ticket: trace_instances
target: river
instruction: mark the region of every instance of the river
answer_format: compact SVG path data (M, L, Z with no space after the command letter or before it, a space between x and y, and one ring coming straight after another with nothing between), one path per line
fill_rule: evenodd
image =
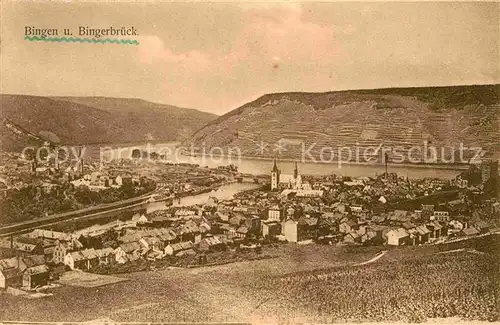
M174 149L178 143L163 143L161 144L140 145L134 146L130 145L114 146L113 149L102 149L104 159L112 158L130 158L133 149L148 150L148 145L150 152L165 153L167 157L166 161L174 163L188 163L197 164L201 166L207 166L211 168L231 164L238 166L238 171L242 173L255 174L268 174L272 168L273 163L272 159L247 158L207 157L199 157L183 155ZM336 162L328 163L298 162L299 173L306 175L322 175L335 174L344 176L361 177L372 177L385 171L385 167L381 165L353 164L347 164L345 163L340 165ZM439 165L435 167L427 165L389 164L388 171L412 179L428 177L434 177L448 179L453 178L459 174L464 167ZM293 173L294 161L278 161L279 167L283 173ZM87 150L86 154L97 158L100 156L101 148L107 148L104 146L89 146Z
M257 188L261 185L258 184L250 183L231 183L220 187L216 190L210 192L197 195L182 197L179 202L175 198L172 206L177 207L197 205L202 205L206 203L210 197L214 197L220 200L224 200L233 198L235 194L245 191ZM149 203L145 206L146 210L146 213L150 213L159 210L165 209L169 207L165 202L152 202L154 203Z

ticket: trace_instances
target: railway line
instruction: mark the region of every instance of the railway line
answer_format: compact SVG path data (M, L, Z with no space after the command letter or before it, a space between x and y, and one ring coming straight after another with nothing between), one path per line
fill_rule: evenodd
M137 207L155 195L155 191L133 198L116 202L103 204L82 209L58 214L56 214L45 217L13 224L7 225L0 227L0 237L3 237L28 231L40 227L52 225L61 222L79 219L92 218L101 214L128 209L129 208Z

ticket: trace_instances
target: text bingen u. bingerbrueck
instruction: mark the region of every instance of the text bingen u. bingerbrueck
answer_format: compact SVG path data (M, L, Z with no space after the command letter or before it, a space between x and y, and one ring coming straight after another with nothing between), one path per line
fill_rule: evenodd
M138 34L136 27L122 27L96 28L91 28L87 26L78 26L78 36L87 36L98 38L102 36L137 36ZM34 26L25 26L25 36L38 36L42 38L49 36L74 36L70 29L66 28L61 32L58 28L37 28Z

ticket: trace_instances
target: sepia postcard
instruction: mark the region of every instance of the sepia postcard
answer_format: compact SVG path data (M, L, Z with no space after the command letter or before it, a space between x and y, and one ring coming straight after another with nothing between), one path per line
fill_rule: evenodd
M500 2L436 1L410 2L362 1L282 2L246 1L4 1L0 2L0 324L337 324L341 323L390 324L428 323L441 324L487 324L500 321Z

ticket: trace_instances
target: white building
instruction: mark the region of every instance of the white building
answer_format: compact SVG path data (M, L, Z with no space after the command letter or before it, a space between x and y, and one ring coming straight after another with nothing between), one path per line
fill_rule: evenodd
M409 233L403 228L398 228L400 229L395 229L391 230L386 234L387 242L388 245L397 246L405 245L408 242L409 238Z
M281 219L281 210L278 205L273 205L275 206L270 207L268 211L268 216L267 220L270 221L278 221L278 223Z
M441 221L448 222L450 218L449 213L448 211L434 211L434 212L430 219L431 220Z
M282 232L284 236L288 242L294 242L294 243L298 242L298 222L290 219L283 223L283 228Z

